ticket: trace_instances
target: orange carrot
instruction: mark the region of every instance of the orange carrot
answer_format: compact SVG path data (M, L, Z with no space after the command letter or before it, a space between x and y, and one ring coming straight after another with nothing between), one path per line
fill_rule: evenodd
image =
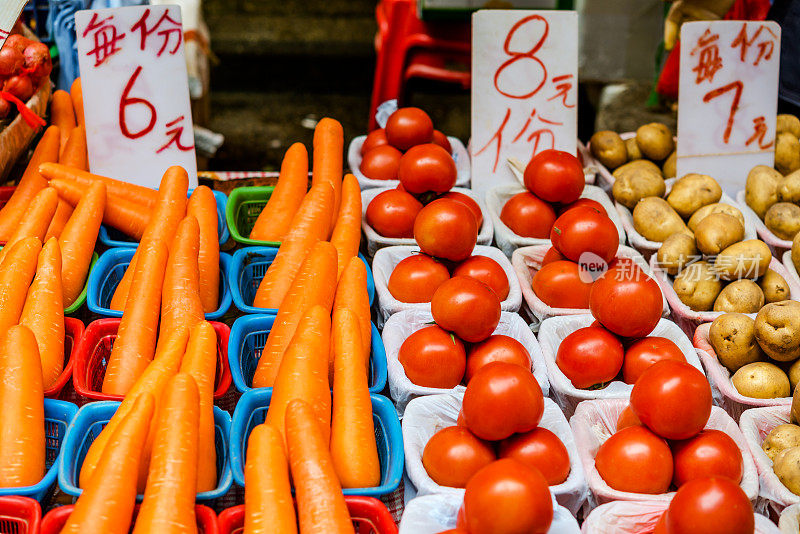
M350 259L358 255L361 235L361 223L362 211L360 186L354 175L346 174L342 186L342 198L337 220L331 238L331 243L336 247L338 255L339 277Z
M132 184L111 178L94 174L87 171L57 163L42 163L38 168L40 173L46 180L59 179L70 180L84 187L88 187L95 181L103 181L106 185L109 193L149 207L155 206L158 198L158 191L146 187Z
M33 486L43 478L45 470L45 439L44 402L41 365L35 337L27 327L18 325L8 329L0 339L0 372L3 378L0 382L0 404L3 410L3 415L0 419L0 488Z
M134 509L137 491L136 480L142 451L154 413L154 397L148 393L136 398L128 414L110 434L107 445L95 469L95 475L83 486L83 490L68 521L61 531L61 534L128 534Z
M331 327L330 312L319 306L314 306L303 318L292 341L287 350L279 369L265 422L277 429L283 428L287 407L292 400L299 399L307 401L312 409L326 443L330 434L331 396L327 378L327 355L330 350L330 331Z
M199 270L198 265L199 229L196 217L188 216L181 221L176 232L164 275L161 303L161 318L160 331L162 335L167 332L180 327L192 328L197 323L203 321L204 314L199 292Z
M102 215L107 204L106 193L106 185L102 182L96 182L91 185L86 193L77 205L72 215L63 230L59 239L63 260L62 278L64 299L65 306L69 307L76 301L82 291L88 275L93 253L102 219Z
M54 238L58 239L60 236L63 229L73 212L73 208L69 203L59 197L57 201L57 206L49 225L45 234L44 241Z
M54 189L47 187L39 192L30 203L22 218L12 234L8 239L3 250L0 250L0 262L1 264L8 248L17 242L27 237L36 237L40 240L44 239L47 229L49 226L58 204L58 195Z
M312 187L317 184L326 182L330 184L334 191L334 201L329 224L329 236L335 225L342 195L343 157L344 136L342 126L338 121L326 117L319 121L315 128L313 142L313 158Z
M219 241L217 207L213 191L206 186L199 186L193 192L187 204L187 214L195 217L198 221L200 235L198 263L199 267L200 295L204 312L209 313L215 311L219 304Z
M63 90L55 90L51 97L51 124L60 127L60 152L63 152L69 136L71 132L76 126L76 119L70 94Z
M88 170L88 159L84 127L78 126L68 133L68 138L59 158L59 163L83 170ZM63 198L59 197L58 206L46 233L44 241L47 241L50 237L54 237L58 238L72 213L73 207L68 201ZM62 134L66 131L62 129Z
M249 235L251 239L267 241L282 241L289 230L294 216L301 204L308 188L308 155L305 146L301 143L294 143L287 151L282 162L280 174L277 184L264 208L259 215Z
M367 285L367 273L365 265L360 258L356 257L349 260L339 280L336 290L333 308L334 312L344 309L349 309L358 317L362 339L362 346L367 356L371 353L371 336L372 332L371 315ZM364 363L368 375L369 369L369 357ZM333 368L333 359L331 359L331 371Z
M110 394L125 395L153 358L156 344L156 338L162 289L168 254L166 246L162 241L157 240L150 243L139 245L142 253L141 260L137 265L131 286L131 298L124 311L108 363L102 387L103 393Z
M20 319L20 324L29 328L36 338L41 364L44 388L47 389L54 384L63 370L64 362L64 308L62 292L62 256L58 240L51 238L40 251L35 277L29 289Z
M14 325L18 324L25 302L28 288L35 274L39 254L42 248L41 241L37 238L31 237L22 240L9 248L6 261L0 264L0 333L4 332Z
M336 266L336 250L330 243L321 241L315 244L304 261L278 313L265 345L253 378L253 387L272 387L285 351L293 337L300 321L313 306L320 305L330 314L335 288Z
M295 488L298 512L299 530L304 534L354 534L354 529L328 448L328 440L321 432L312 409L307 403L301 400L294 400L287 408L285 429L291 473Z
M333 204L333 191L327 183L310 189L292 222L292 227L283 241L273 262L268 269L258 288L253 305L264 308L279 308L289 290L300 265L316 242L326 240L328 233L328 222Z
M247 456L244 471L246 489L245 494L245 509L244 532L251 534L297 534L297 524L295 511L292 499L288 463L284 448L284 442L280 431L269 425L261 424L254 428L249 437L247 447Z
M197 482L198 454L199 393L194 378L185 373L178 373L167 383L159 411L157 428L153 448L149 474L142 504L132 534L177 534L197 532L195 513L195 499Z
M73 83L70 89L70 94L72 101L77 124L81 126L85 126L84 116L83 99L81 79L78 76Z

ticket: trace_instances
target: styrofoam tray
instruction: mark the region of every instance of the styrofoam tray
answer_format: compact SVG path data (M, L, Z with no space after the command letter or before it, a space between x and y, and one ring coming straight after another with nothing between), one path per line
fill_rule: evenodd
M585 145L578 138L577 143L577 150L579 159L583 167L584 176L585 180L585 184L594 185L596 180L597 170L597 162L591 155ZM524 167L527 163L519 162L519 167L516 162L509 161L508 166L514 176L520 184L524 185ZM522 169L519 168L521 165Z

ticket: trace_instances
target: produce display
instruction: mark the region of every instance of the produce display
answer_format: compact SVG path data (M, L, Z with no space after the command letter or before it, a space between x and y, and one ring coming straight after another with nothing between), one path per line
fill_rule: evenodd
M18 100L0 99L0 120L7 118L32 97L44 83L49 83L49 78L52 68L52 63L49 48L43 43L29 39L19 33L10 34L0 52L0 88Z
M660 182L655 178L667 179L676 177L676 152L673 134L667 126L661 123L654 122L639 127L635 133L621 134L607 130L595 132L591 137L588 147L593 157L609 170L613 171L614 187L621 195L649 187L657 187Z

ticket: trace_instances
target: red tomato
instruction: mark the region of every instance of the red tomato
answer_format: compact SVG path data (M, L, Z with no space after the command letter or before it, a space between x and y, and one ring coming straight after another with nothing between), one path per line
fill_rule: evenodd
M629 404L621 413L617 421L616 432L632 426L641 425L641 421L636 416L633 412Z
M666 511L660 517L654 529L652 534L670 534L666 529Z
M661 317L663 301L661 291L657 282L648 276L633 263L613 261L606 273L592 284L589 303L592 315L604 326L615 334L625 337L645 337L654 329Z
M452 154L452 148L451 144L449 140L445 134L438 130L434 130L432 140L431 142L440 146L445 149L448 153Z
M550 486L561 484L567 479L570 472L570 460L567 449L557 435L545 428L539 427L526 433L513 435L499 444L498 454L499 458L513 458L539 470L545 478Z
M669 447L665 441L643 426L632 426L617 432L611 436L599 447L595 459L595 465L601 477L613 489L626 492L650 494L661 494L667 491L671 482L673 471L673 459Z
M414 332L404 341L399 350L398 359L410 381L419 386L436 388L451 389L460 383L463 376L466 363L466 355L462 342L443 329L433 325Z
M468 530L467 526L465 513L464 506L463 502L458 512L456 520L456 529L462 530L468 534Z
M699 433L707 423L711 411L712 401L712 393L707 379L703 373L688 363L671 360L661 360L644 371L633 387L630 398L631 407L643 424L662 437L673 440L687 439Z
M463 415L463 410L459 410L459 413L456 421L456 425L461 427L465 427L467 426L464 420Z
M472 476L483 467L496 460L495 452L491 445L477 438L465 427L453 426L442 429L432 436L423 450L422 461L424 467L431 479L441 486L464 488Z
M634 384L645 370L658 361L667 359L677 361L686 362L685 356L675 343L666 338L660 337L647 337L635 341L627 348L622 369L624 382L628 384Z
M468 207L469 207L476 219L478 229L480 229L483 223L483 215L479 204L471 197L463 193L456 191L450 191L439 198L447 198L464 203Z
M539 471L513 459L501 459L485 467L475 474L467 485L464 497L465 516L469 532L479 534L544 534L548 532L553 518L553 505L547 482Z
M542 267L550 263L557 261L564 260L566 259L556 248L551 246L547 251L543 257L541 265Z
M388 288L393 297L403 303L422 303L429 302L437 288L451 277L447 268L441 263L430 257L423 254L415 254L400 261L393 270L388 282Z
M361 147L360 152L362 156L375 147L388 145L388 141L385 130L384 128L379 128L374 130L367 135Z
M455 162L450 154L440 146L430 143L412 147L405 152L400 160L398 170L398 178L409 193L420 194L432 191L436 193L444 193L448 191L455 185L457 174Z
M561 206L558 211L559 216L571 209L581 207L589 207L598 210L600 213L607 214L604 206L599 202L595 200L588 198L579 198L577 201Z
M751 502L739 485L723 477L698 479L688 482L679 488L672 500L666 513L666 533L673 534L754 534L754 514Z
M477 371L468 384L463 398L462 409L467 427L478 437L490 441L503 440L515 433L527 432L535 428L540 422L544 409L543 395L540 386L529 370L516 365L504 362L491 362Z
M399 164L402 154L396 149L387 145L375 147L364 155L359 168L362 174L368 178L378 180L396 180Z
M611 262L616 255L619 245L619 235L616 227L609 217L604 213L588 207L581 207L568 210L555 221L550 233L550 239L554 247L567 258L577 262L587 260L582 255L587 252L595 254L601 258L605 263Z
M517 340L509 336L497 334L489 337L485 340L472 346L467 356L467 361L465 375L465 383L468 383L477 371L484 366L494 361L501 361L518 365L530 371L531 367L530 356L526 348Z
M739 485L743 475L743 464L742 453L733 439L723 431L712 429L707 429L702 431L696 436L690 439L672 442L672 448L674 459L674 468L673 483L679 488L689 481L700 478L717 477L726 477Z
M434 321L443 329L454 332L458 337L468 342L475 343L485 340L493 333L499 322L501 314L500 301L492 289L484 283L465 276L455 276L440 285L434 294L431 303L431 311Z
M396 238L408 238L413 237L413 228L418 214L423 208L422 204L409 193L396 190L386 190L374 197L368 206L365 215L367 223L379 234L385 237Z
M426 112L416 107L407 107L396 110L389 118L385 126L386 135L389 143L399 150L405 151L414 146L426 143L430 143L433 137L433 125L432 121Z
M503 223L516 234L522 237L547 239L556 217L555 212L550 204L545 202L528 192L523 192L512 197L506 202L501 211L500 218Z
M451 199L438 199L425 206L419 213L413 225L413 234L422 252L438 258L442 258L454 261L462 261L470 256L476 244L478 231L475 219L470 210L465 204Z
M501 266L494 260L486 256L477 255L464 260L461 264L457 266L453 272L453 276L466 276L475 279L484 283L492 289L501 301L505 300L509 293L510 289L507 275Z
M578 158L567 152L550 149L541 152L533 157L526 167L524 174L524 182L527 189L536 196L548 202L555 202L567 204L574 202L579 198L584 189L585 179L583 168Z
M536 272L532 279L532 288L537 297L550 307L558 308L588 309L589 305L589 297L592 284L582 281L580 268L577 263L565 260L548 263Z
M576 330L563 339L558 348L555 361L559 368L577 389L593 389L602 388L616 377L622 367L624 354L623 346L617 337L603 328L589 326Z

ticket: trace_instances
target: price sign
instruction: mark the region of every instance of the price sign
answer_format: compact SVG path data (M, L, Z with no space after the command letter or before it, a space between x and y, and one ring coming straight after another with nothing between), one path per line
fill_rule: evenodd
M684 23L681 30L680 76L678 117L677 176L695 172L709 175L716 179L730 196L744 188L747 174L756 165L774 166L774 157L781 30L776 22L732 21Z
M577 124L577 94L578 36L577 13L573 11L481 10L472 15L472 98L471 125L472 188L482 193L492 186L518 183L506 163L509 158L518 159L526 164L536 153L553 148L576 154Z
M196 159L184 53L184 42L180 7L173 5L156 5L80 11L75 14L79 62L83 92L90 167L93 173L156 188L164 172L169 166L180 165L186 169L190 178L190 188L197 185Z
M0 2L0 48L4 44L21 13L23 8L27 2L27 0L9 0Z

